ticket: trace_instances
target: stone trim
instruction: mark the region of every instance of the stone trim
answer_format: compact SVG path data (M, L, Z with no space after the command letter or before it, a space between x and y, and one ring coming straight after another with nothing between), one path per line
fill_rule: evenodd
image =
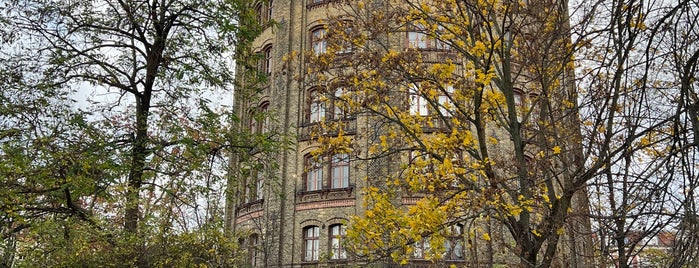
M350 207L355 206L355 200L353 197L352 199L334 200L323 201L306 203L296 204L295 206L295 210L298 211L317 209L332 208L346 207Z

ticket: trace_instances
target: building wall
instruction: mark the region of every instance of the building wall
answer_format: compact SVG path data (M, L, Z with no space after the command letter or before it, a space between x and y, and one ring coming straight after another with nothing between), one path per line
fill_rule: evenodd
M307 136L313 127L306 120L308 93L314 82L302 79L306 71L304 54L311 49L311 30L324 24L330 14L338 14L342 9L342 1L328 0L315 3L311 0L275 0L272 5L272 18L275 23L263 31L253 44L254 50L261 52L271 45L271 72L258 100L236 98L236 107L242 116L242 127L248 126L248 109L267 103L270 111L278 121L270 122L270 130L290 136L294 142L289 149L273 157L279 167L266 172L273 172L274 176L269 175L265 182L263 199L257 200L245 200L246 188L250 186L250 175L241 183L232 187L228 214L228 226L234 230L249 235L246 244L256 248L252 263L257 267L295 267L323 265L346 264L342 262L326 262L330 256L330 226L343 223L351 216L361 214L363 209L360 190L364 185L361 179L397 169L391 158L370 162L350 161L350 187L341 189L328 189L328 181L324 181L323 190L304 192L305 158L317 144ZM377 137L370 118L359 116L351 120L353 131L347 133L360 143L368 145L377 142L371 137ZM304 262L304 227L319 226L319 262ZM494 253L498 262L507 263L511 256L498 251ZM493 227L493 233L507 239L508 234L504 228ZM414 262L416 267L438 267L434 264ZM251 236L258 236L257 243L251 245ZM479 252L486 252L487 245L481 244ZM406 44L404 40L396 40L395 44ZM495 136L502 130L492 129ZM327 176L330 171L327 167L324 172ZM403 202L409 204L410 200L404 198ZM234 168L241 168L234 163Z

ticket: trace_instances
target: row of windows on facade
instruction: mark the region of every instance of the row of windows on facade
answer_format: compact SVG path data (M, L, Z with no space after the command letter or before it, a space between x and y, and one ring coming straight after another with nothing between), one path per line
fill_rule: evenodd
M464 260L464 249L463 226L459 224L450 227L444 243L444 250L442 258L446 260ZM346 236L346 225L338 224L329 226L329 259L334 260L347 259L347 252L343 245L344 240ZM303 229L303 242L304 248L303 261L318 261L320 256L320 227L316 226L308 226ZM416 259L423 259L430 250L430 240L428 236L417 242L413 243L412 257Z
M343 87L338 87L334 90L332 90L333 96L323 96L326 94L322 88L313 88L309 90L307 94L308 98L306 110L306 123L315 123L327 120L337 120L349 118L348 108L342 99L347 90ZM410 115L414 115L427 116L431 114L430 104L420 91L420 83L413 83L409 89L409 109ZM451 116L453 105L451 100L454 90L453 86L447 85L445 87L446 94L440 94L437 98L437 105L442 116Z
M341 260L347 258L347 253L343 245L346 234L346 226L341 224L334 225L330 225L328 232L329 260ZM304 261L318 261L321 255L320 248L320 226L308 226L303 229L303 243L304 247L303 258Z
M407 32L407 45L409 48L420 49L433 49L444 50L448 49L448 44L430 37L427 34L419 32ZM328 48L327 33L328 32L326 26L317 26L310 31L310 44L311 50L316 56L327 52ZM268 75L271 75L272 71L272 45L268 44L260 51L262 60L258 67L261 73ZM349 44L344 44L335 52L338 54L353 52L353 46ZM349 33L351 30L350 22L347 22L345 31Z
M347 93L345 87L338 87L334 90L331 90L333 96L323 96L326 94L324 90L319 88L313 88L309 90L307 94L308 98L306 110L306 123L314 123L326 120L339 120L348 118L348 109L342 99L343 95ZM452 100L455 88L451 85L444 85L436 97L436 102L428 100L422 92L420 83L416 82L411 84L408 89L409 113L411 115L428 116L436 114L438 110L441 116L450 117L456 113L454 104ZM521 90L514 88L515 104L519 106L523 105L526 98L524 93Z
M304 171L304 191L318 191L326 188L337 189L348 188L350 180L350 158L349 154L334 154L334 155L322 157L314 157L308 154L305 159ZM247 203L263 199L264 195L264 186L265 178L263 172L259 171L254 173L251 177L252 179L245 185L244 202ZM328 174L329 176L323 175Z
M343 245L346 235L346 226L342 224L337 224L333 225L330 225L328 231L328 256L330 260L342 260L347 259L347 253ZM303 261L318 261L321 255L320 248L320 226L309 226L303 229ZM253 234L248 237L247 244L249 260L252 268L260 265L259 260L261 250L260 239L257 234ZM238 242L245 243L243 240Z

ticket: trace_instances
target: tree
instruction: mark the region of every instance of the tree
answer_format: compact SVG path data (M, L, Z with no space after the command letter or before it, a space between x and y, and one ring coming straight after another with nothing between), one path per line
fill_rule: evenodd
M342 85L347 91L339 97L328 91L327 99L363 117L375 131L350 139L342 136L328 137L321 134L336 132L343 127L335 121L324 122L317 138L327 150L352 150L371 167L388 162L402 162L398 170L385 164L367 178L365 215L353 219L348 235L355 253L373 260L389 256L403 263L415 252L420 241L429 241L429 258L440 259L449 246L450 226L463 224L470 249L469 262L492 264L505 262L497 252L507 251L518 256L522 267L575 266L594 266L588 195L589 185L612 185L604 194L615 195L617 182L634 179L633 195L658 194L663 198L640 207L647 199L629 198L623 206L638 206L638 215L654 214L675 217L654 205L677 197L667 195L662 175L677 173L665 168L670 158L691 150L692 146L673 147L669 141L686 133L686 128L666 131L685 111L674 112L672 101L650 87L664 77L642 76L638 66L647 66L646 75L660 66L650 60L653 55L645 54L646 65L638 65L634 57L646 22L642 4L628 1L606 5L601 1L570 8L575 24L570 23L568 1L437 1L397 0L370 4L362 0L350 6L329 26L328 51L310 60L307 80L319 84ZM626 218L614 216L620 230L629 231ZM358 151L359 143L376 144L367 151ZM597 205L605 206L618 198L610 196ZM609 178L612 184L596 184L598 178ZM608 10L613 16L594 16ZM630 210L612 205L617 212ZM651 46L637 53L652 52ZM660 18L668 10L659 10ZM351 43L351 53L344 53ZM342 27L349 21L353 27ZM497 231L503 225L507 232Z
M65 248L52 255L66 254L63 265L70 265L70 256L79 263L90 258L76 255L99 253L101 261L147 266L167 260L167 252L181 244L180 250L192 249L194 262L222 265L229 263L235 255L213 263L216 258L206 256L213 247L220 256L230 256L237 246L219 238L215 232L223 233L222 210L228 154L235 148L252 148L256 146L246 134L234 132L229 123L237 118L229 111L212 109L210 94L232 92L232 50L238 41L250 39L257 33L254 28L238 27L238 22L252 20L249 1L88 1L84 2L19 0L3 2L3 54L3 99L2 128L0 132L1 179L8 187L3 194L3 237L16 237L36 244L39 249L23 248L25 255ZM63 236L53 238L51 233L62 229ZM197 243L205 243L204 250L196 253ZM194 238L190 242L184 241L189 234Z

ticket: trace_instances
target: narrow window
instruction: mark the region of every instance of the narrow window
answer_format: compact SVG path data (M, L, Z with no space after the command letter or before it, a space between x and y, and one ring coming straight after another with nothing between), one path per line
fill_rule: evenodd
M351 21L344 21L340 24L343 28L343 35L340 39L342 40L339 42L340 48L337 52L339 54L345 53L349 53L353 51L353 45L351 41L348 40L352 40L352 32L353 30Z
M269 106L269 102L263 102L259 107L259 111L261 115L263 117L261 121L260 128L261 133L268 133L270 129L270 125Z
M349 154L337 154L333 155L331 165L331 173L332 177L331 182L331 188L344 188L349 187Z
M260 200L264 198L264 184L265 180L264 176L264 172L260 170L261 171L257 171L256 179L256 183L255 187L256 191L256 200Z
M260 3L255 6L255 12L257 21L260 25L265 23L264 17L265 13L263 12L264 8L264 7L262 3Z
M454 87L450 85L444 85L444 89L443 87L444 92L441 92L439 96L438 97L438 103L440 112L442 116L445 116L449 117L455 109L453 108L455 108L451 100L452 97L454 92Z
M409 109L410 115L415 115L426 116L429 114L427 100L421 95L420 90L420 83L412 83L409 88L409 99L410 105Z
M252 268L257 266L258 254L259 238L257 234L251 234L248 241L248 246L249 262Z
M342 244L346 235L346 226L341 224L335 225L330 225L330 241L331 251L330 258L335 260L340 259L346 259L347 257L346 251Z
M304 261L317 261L319 256L318 252L319 246L319 226L312 226L304 228Z
M324 120L325 116L326 109L325 107L325 103L322 99L321 89L314 89L309 92L308 111L308 123L315 123Z
M334 93L333 104L333 119L337 120L338 119L342 119L346 117L346 113L345 104L343 101L343 97L345 93L345 89L342 87L337 87Z
M269 45L264 48L263 52L264 60L262 68L262 72L263 72L268 75L271 75L272 71L272 47L273 46Z
M322 158L316 159L310 155L306 157L306 171L307 169L306 178L306 191L314 191L322 189L322 184L323 170L321 162Z
M317 28L311 31L311 47L315 55L318 55L322 53L325 53L327 49L326 30L327 29L320 27L322 28Z
M269 0L267 7L267 20L271 20L273 17L273 0Z

